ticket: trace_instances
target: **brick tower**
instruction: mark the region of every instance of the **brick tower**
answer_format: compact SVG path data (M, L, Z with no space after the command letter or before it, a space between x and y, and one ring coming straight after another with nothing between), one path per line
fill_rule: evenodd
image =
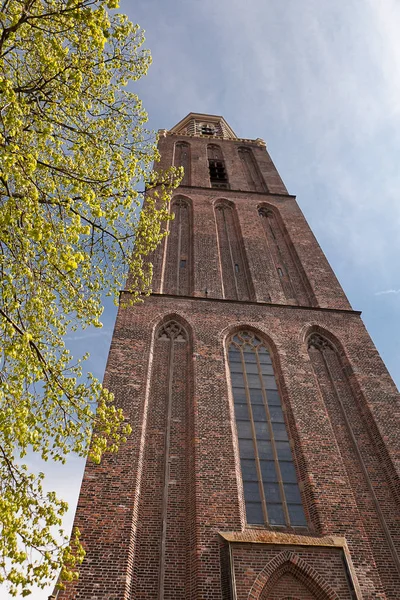
M107 456L99 466L87 464L76 519L88 552L78 582L57 596L65 600L400 600L400 543L399 477L400 441L396 410L399 395L357 312L353 310L292 195L288 193L261 139L239 139L222 117L192 113L170 130L160 131L161 166L184 165L185 177L170 206L176 217L169 224L170 234L154 254L154 293L141 305L119 310L104 380L132 425L133 434L117 456Z

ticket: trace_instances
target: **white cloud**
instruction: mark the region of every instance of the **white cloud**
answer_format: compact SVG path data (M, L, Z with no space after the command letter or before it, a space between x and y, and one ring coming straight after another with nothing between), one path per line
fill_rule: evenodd
M400 290L390 286L400 279L400 262L389 258L400 254L400 172L397 165L400 148L400 6L399 0L334 2L328 0L249 0L244 6L242 0L170 0L140 0L136 3L123 0L120 7L147 29L148 45L153 50L154 64L138 90L158 127L169 127L192 111L222 113L239 136L264 137L291 192L299 194L299 201L324 249L328 243L331 248L330 258L353 274L363 272L369 286L366 296L399 296ZM102 330L69 336L71 342L92 339L92 347L88 347L99 363L96 340L112 331ZM66 496L76 472L72 468L69 481L56 481L61 496ZM400 320L393 312L387 344L398 338L391 331ZM361 292L355 278L354 287L348 290L357 300ZM398 354L394 348L387 353L395 368ZM31 599L46 598L46 593L38 592ZM0 588L0 600L8 598ZM76 479L73 494L77 493Z
M375 292L376 297L377 296L383 295L396 294L394 295L400 294L400 289L390 289L386 290Z
M90 338L106 337L110 337L110 336L112 332L110 329L106 328L102 328L95 331L89 332L84 332L81 334L75 334L77 335L72 334L65 337L66 342L67 341L75 341L86 340Z

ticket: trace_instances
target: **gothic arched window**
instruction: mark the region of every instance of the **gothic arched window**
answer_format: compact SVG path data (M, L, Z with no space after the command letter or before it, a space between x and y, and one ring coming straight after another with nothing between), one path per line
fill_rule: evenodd
M238 154L241 161L246 178L249 190L253 191L262 192L266 191L266 187L264 181L254 157L253 153L251 149L246 147L240 147L238 150Z
M165 324L159 329L157 339L171 342L187 342L187 335L184 329L181 325L174 321L170 321Z
M309 305L315 305L315 300L309 284L289 237L285 231L279 214L276 210L272 210L267 206L262 205L258 210L266 237L267 247L272 264L274 264L279 281L283 292L288 303L292 304Z
M190 174L191 166L191 158L190 145L185 142L177 142L175 145L175 149L174 166L182 166L184 169L184 176L182 180L181 185L191 186L191 172Z
M352 368L338 339L333 343L321 332L313 332L308 338L308 351L321 397L324 403L337 447L350 484L360 515L368 513L368 518L374 525L370 526L375 535L380 535L382 540L379 544L379 557L386 556L382 560L382 573L388 574L398 560L395 537L398 525L399 501L395 490L398 483L397 475L384 468L391 460L381 453L385 445L380 432L368 415L366 400L361 391L354 387L352 380Z
M170 231L167 240L167 244L164 277L164 292L172 294L187 295L191 294L192 288L192 237L191 233L192 221L192 210L191 205L185 198L175 197L171 206L171 211L174 215L174 219L169 224Z
M225 200L219 200L215 206L215 216L217 228L217 239L223 286L224 297L228 299L234 299L245 300L249 299L253 296L249 281L248 268L246 258L242 250L243 244L239 225L235 208L233 204Z
M207 146L207 155L208 161L211 187L218 188L223 188L227 189L229 187L228 182L228 178L222 153L221 148L217 145L211 144Z
M139 523L137 535L142 555L135 555L135 570L138 589L147 589L149 598L188 598L187 584L183 576L177 582L176 573L184 573L189 560L191 516L187 514L186 507L193 504L192 479L193 450L189 444L188 432L193 428L192 414L188 408L192 397L191 384L193 378L192 343L189 329L173 318L160 325L154 336L154 352L149 375L150 386L146 411L142 433L145 437L143 462L137 518ZM154 552L154 540L157 540L158 551ZM143 555L147 568L143 569Z
M229 346L229 361L237 427L247 523L253 525L292 526L307 526L304 513L280 398L276 383L270 354L264 342L251 331L240 331L231 338Z

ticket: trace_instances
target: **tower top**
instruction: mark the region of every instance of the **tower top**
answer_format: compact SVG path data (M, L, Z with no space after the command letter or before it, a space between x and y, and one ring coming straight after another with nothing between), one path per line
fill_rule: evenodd
M242 142L251 142L256 144L265 148L266 144L264 140L260 138L254 140L250 140L246 138L238 138L236 134L222 116L190 112L188 115L169 130L165 129L158 130L159 137L166 137L167 135L184 136L203 138L216 138Z
M222 116L204 114L191 112L171 129L170 133L186 135L193 135L197 137L217 137L227 139L238 139L235 133Z

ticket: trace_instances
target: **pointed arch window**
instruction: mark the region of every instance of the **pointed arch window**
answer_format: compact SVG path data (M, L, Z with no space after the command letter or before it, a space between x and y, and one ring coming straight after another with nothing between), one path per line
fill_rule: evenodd
M228 178L222 153L221 149L218 145L210 144L207 148L207 153L209 168L210 179L211 187L218 188L222 188L226 189L229 187L228 182Z
M170 223L170 233L167 240L167 244L164 277L164 292L171 294L188 295L192 293L192 237L191 233L192 225L192 210L191 205L185 198L175 197L171 206L171 211L174 215L174 219Z
M227 200L219 200L215 206L215 215L217 230L217 240L223 287L223 294L225 298L244 300L250 299L254 296L249 275L246 256L243 250L243 244L235 206Z
M174 321L170 321L166 323L159 329L157 339L162 340L169 342L187 342L187 334L183 327L178 323Z
M259 169L253 153L251 149L246 147L240 147L238 150L238 154L242 165L247 182L249 190L254 191L262 192L266 191L266 187L262 176Z
M191 186L191 152L190 145L185 142L177 142L175 145L175 157L174 162L175 166L182 166L184 169L184 174L181 185Z
M281 288L284 295L288 303L295 304L316 306L316 301L308 280L289 235L285 230L282 220L276 208L273 210L267 206L263 205L258 208L258 212L260 217L266 238L268 252L271 261L275 266Z
M191 515L187 515L186 507L193 502L191 484L193 456L189 441L188 431L192 431L193 426L192 415L189 407L193 374L191 335L189 328L173 318L160 324L154 335L154 355L149 374L150 388L146 418L143 471L138 510L138 520L146 525L138 529L138 542L141 548L141 556L135 556L135 571L139 588L148 590L148 598L188 598L185 577L181 577L177 583L176 573L184 573L189 563ZM159 552L154 551L154 539L159 540ZM146 556L147 571L142 568L143 556Z
M229 345L229 361L234 402L247 521L249 525L264 525L290 527L304 527L307 525L304 513L280 398L275 379L272 362L268 349L261 339L250 331L240 331L231 338Z

